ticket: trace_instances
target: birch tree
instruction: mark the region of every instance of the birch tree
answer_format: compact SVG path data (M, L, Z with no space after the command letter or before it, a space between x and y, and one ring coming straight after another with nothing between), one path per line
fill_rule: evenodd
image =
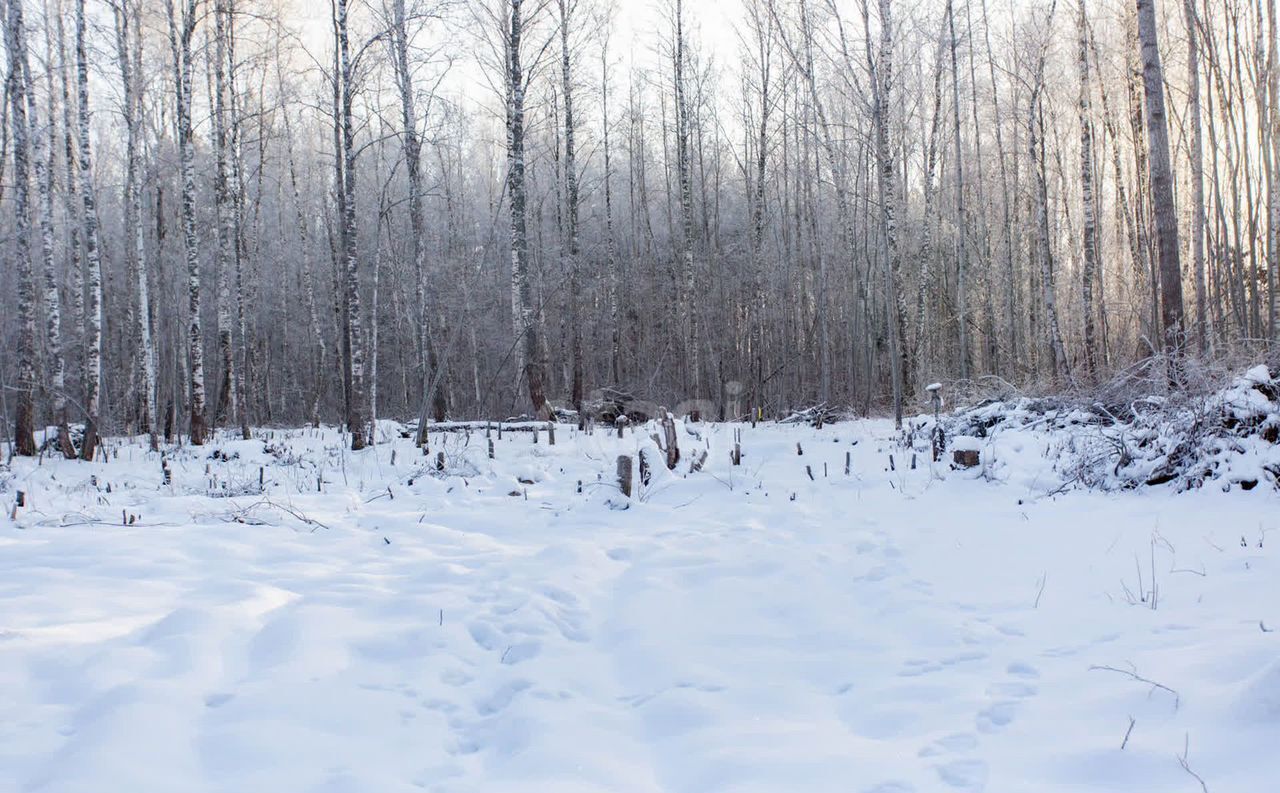
M192 445L203 445L206 437L205 381L201 313L201 281L199 243L196 227L194 141L191 98L192 90L192 43L198 20L199 0L166 0L170 44L172 52L176 133L180 160L181 204L181 221L186 268L187 318L187 358L189 370L189 396L190 404L189 435ZM181 3L180 8L175 8L175 3Z
M1097 225L1094 190L1094 139L1091 113L1086 4L1084 0L1079 0L1077 19L1077 61L1079 77L1078 120L1080 131L1080 168L1083 227L1082 241L1083 253L1083 266L1081 270L1081 286L1083 309L1083 335L1085 367L1091 379L1097 372L1097 336L1094 300L1094 287L1099 268L1098 257Z
M522 61L522 41L527 21L523 0L503 0L504 9L503 52L505 59L507 146L507 187L510 215L511 284L516 345L522 350L522 367L534 416L545 417L548 413L547 399L544 387L544 366L542 360L542 345L529 270L529 252L525 147L525 104L527 80Z
M78 130L80 181L80 190L83 207L83 237L88 297L87 313L88 329L85 400L86 424L80 456L86 460L93 460L99 439L98 434L102 369L103 308L102 281L103 273L100 247L97 205L93 177L90 141L90 121L86 35L85 0L77 0L75 37L78 107Z
M51 38L48 34L48 8L45 4L46 49L49 54L44 71L47 85L47 119L40 131L40 115L33 75L25 48L21 52L30 127L35 180L39 197L39 205L37 210L44 281L42 310L45 318L45 362L57 436L57 448L66 458L73 459L76 455L68 425L66 384L61 325L61 301L55 255L54 205L53 200L57 127L54 121L54 103Z
M14 451L21 456L34 456L37 451L34 435L35 422L36 362L36 317L34 271L30 243L30 166L31 148L27 101L28 81L25 69L26 43L22 3L11 0L8 5L5 29L5 44L8 51L9 71L7 88L12 141L15 254L18 276L17 300L18 314L18 353L17 408L15 416Z
M343 312L346 328L346 342L350 384L347 402L347 423L353 451L367 446L369 434L364 365L364 336L359 277L359 258L356 204L356 158L353 79L354 71L350 51L348 21L348 0L334 0L334 43L338 68L334 78L337 82L339 102L337 123L340 127L340 147L336 155L341 163L340 196L340 214L343 272Z
M120 0L112 7L116 37L116 52L123 92L122 113L125 129L125 180L122 198L124 209L125 255L133 287L133 370L140 430L148 435L153 449L158 445L156 415L156 376L150 314L151 310L142 204L141 144L143 108L141 75L142 53L141 21L139 3Z

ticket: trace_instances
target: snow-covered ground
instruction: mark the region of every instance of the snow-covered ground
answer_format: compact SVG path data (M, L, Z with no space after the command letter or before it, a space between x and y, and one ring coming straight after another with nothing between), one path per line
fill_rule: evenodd
M526 432L504 432L490 461L484 433L435 435L427 458L385 423L378 447L352 455L335 431L279 431L166 453L172 482L142 443L113 442L111 463L15 460L0 484L0 791L160 792L405 791L996 791L1201 791L1275 791L1280 771L1280 500L1269 482L1247 491L1217 483L1180 495L1165 487L1120 493L1061 492L1049 457L1055 439L1030 428L982 443L983 468L959 472L893 445L887 422L863 421L812 427L679 425L684 460L628 500L613 485L616 455L651 446L645 426L623 438L559 427L555 446ZM732 467L728 450L741 429L743 465ZM710 450L702 472L688 471L696 449ZM446 451L446 473L433 472L437 450ZM17 489L27 501L10 520Z

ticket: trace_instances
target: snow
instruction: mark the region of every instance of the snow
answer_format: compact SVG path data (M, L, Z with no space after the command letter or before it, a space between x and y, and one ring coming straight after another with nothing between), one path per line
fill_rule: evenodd
M1004 428L984 440L980 477L931 462L926 433L904 450L885 421L824 425L696 425L700 441L679 426L682 462L669 473L647 425L586 435L562 424L553 447L544 433L504 432L490 461L482 430L433 434L428 457L385 421L376 447L353 455L335 430L260 431L257 439L166 451L172 484L143 442L110 441L111 462L13 461L0 492L0 791L879 791L1198 791L1178 756L1216 792L1272 790L1280 728L1280 572L1274 487L1063 492L1056 456L1069 438L1058 424ZM617 454L648 453L653 479L628 501L612 483ZM742 432L743 466L730 465L734 429ZM688 472L697 448L710 450L702 472ZM8 519L18 489L28 504ZM445 451L446 472L434 472L436 451Z

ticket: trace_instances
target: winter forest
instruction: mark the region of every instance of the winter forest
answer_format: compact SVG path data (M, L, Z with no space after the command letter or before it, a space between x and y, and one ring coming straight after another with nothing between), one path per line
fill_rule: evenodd
M1280 712L1280 12L1275 0L0 0L0 415L0 791L174 793L1136 793L1275 791Z
M924 410L928 382L1005 383L1025 389L1087 388L1168 350L1199 360L1264 354L1277 334L1280 132L1276 5L1262 0L935 0L717 0L41 0L9 0L5 12L3 345L0 372L18 454L34 453L33 428L85 423L89 438L76 450L64 429L62 451L90 456L97 432L147 433L199 443L210 428L345 422L359 448L375 417L496 418L577 409L603 392L663 404L706 402L708 418L776 415L802 405L839 405L863 414Z

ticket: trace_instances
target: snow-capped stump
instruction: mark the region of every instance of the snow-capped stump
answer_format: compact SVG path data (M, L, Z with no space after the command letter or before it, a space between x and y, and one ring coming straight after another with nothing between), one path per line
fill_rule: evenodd
M980 462L981 441L977 438L970 436L958 436L952 440L951 446L953 453L953 466L957 468L972 468L978 466Z

